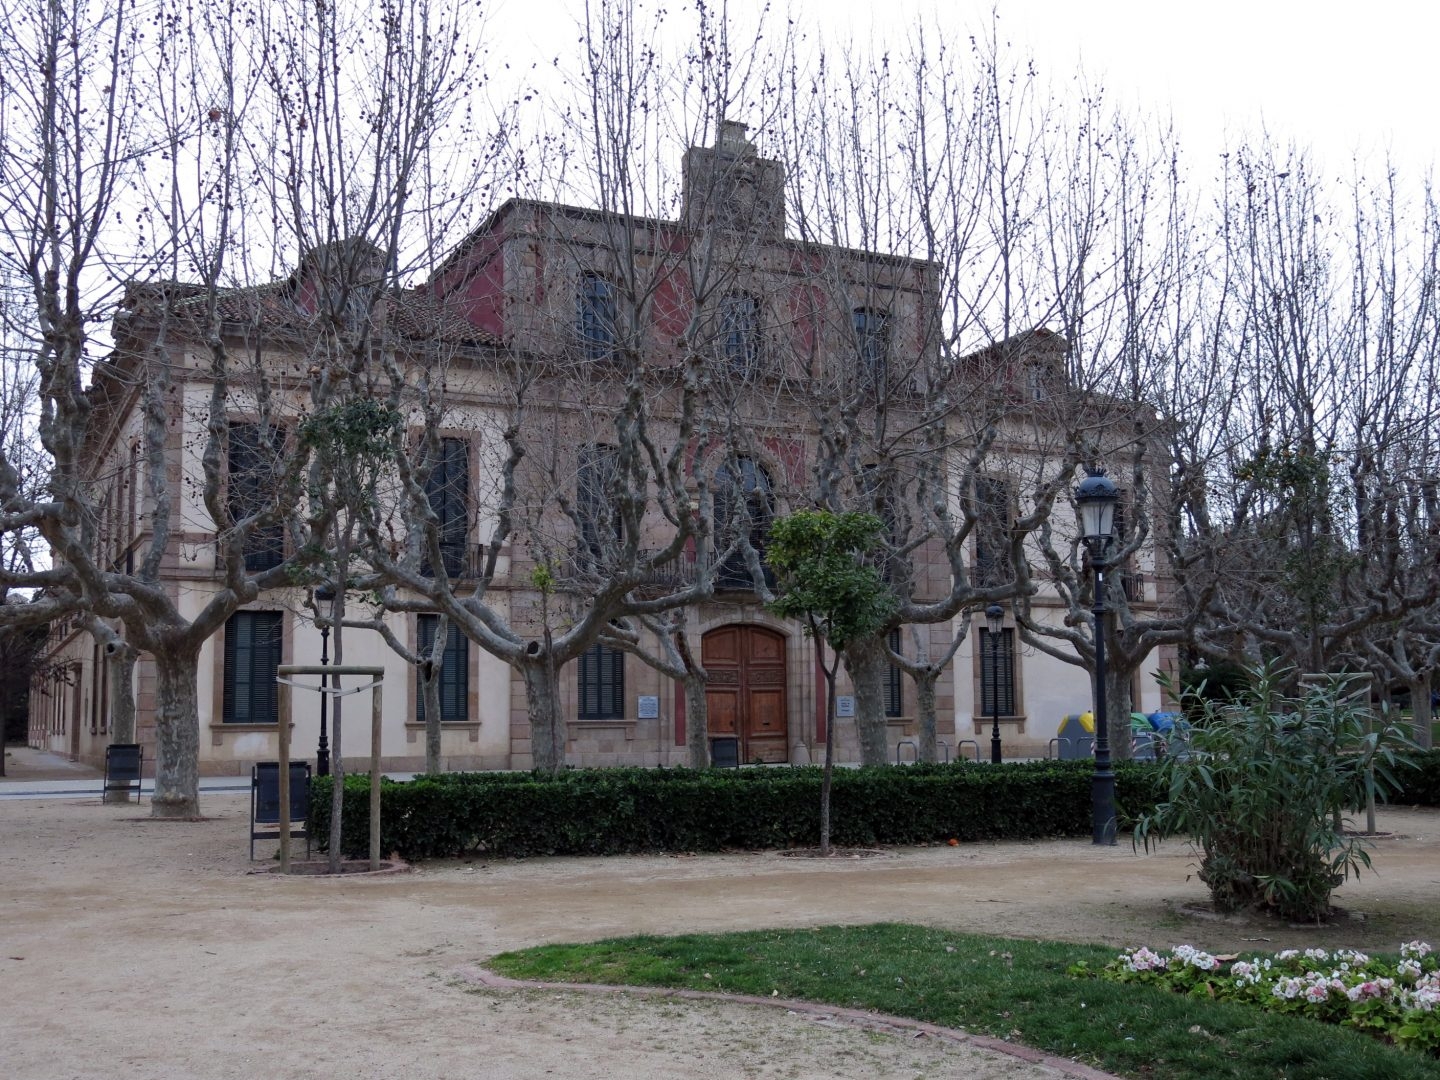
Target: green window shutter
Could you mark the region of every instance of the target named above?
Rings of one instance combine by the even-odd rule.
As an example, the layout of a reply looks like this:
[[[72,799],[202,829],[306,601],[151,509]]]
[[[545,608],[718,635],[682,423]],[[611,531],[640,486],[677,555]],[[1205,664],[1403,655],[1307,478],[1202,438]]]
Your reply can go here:
[[[464,722],[468,720],[468,662],[469,640],[452,621],[448,626],[445,645],[442,656],[439,690],[442,722]],[[419,615],[417,628],[419,652],[423,655],[428,654],[433,643],[438,617],[433,615]],[[422,724],[425,720],[425,706],[420,674],[417,668],[416,681],[417,718]]]
[[[598,643],[581,655],[578,662],[579,719],[616,719],[624,717],[624,652]]]
[[[278,691],[276,679],[281,659],[283,616],[280,612],[248,612],[238,612],[227,621],[225,634],[222,723],[278,723]]]
[[[987,628],[981,628],[980,633],[982,685],[981,702],[982,717],[996,714],[1006,716],[1016,715],[1014,656],[1014,632],[1012,628],[1003,629],[998,639],[993,638]]]

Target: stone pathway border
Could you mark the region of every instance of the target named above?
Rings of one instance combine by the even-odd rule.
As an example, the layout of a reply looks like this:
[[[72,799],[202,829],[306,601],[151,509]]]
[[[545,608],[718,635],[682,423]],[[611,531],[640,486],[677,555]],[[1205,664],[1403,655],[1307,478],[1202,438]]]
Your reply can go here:
[[[1115,1076],[1075,1061],[995,1038],[906,1018],[791,999],[672,988],[508,979],[482,967],[467,964],[455,971],[461,979],[473,985],[496,990],[534,990],[626,995],[664,999],[711,1001],[776,1008],[822,1020],[832,1020],[879,1033],[922,1035],[1013,1057],[1034,1065],[1043,1066],[1077,1080],[1119,1080]]]

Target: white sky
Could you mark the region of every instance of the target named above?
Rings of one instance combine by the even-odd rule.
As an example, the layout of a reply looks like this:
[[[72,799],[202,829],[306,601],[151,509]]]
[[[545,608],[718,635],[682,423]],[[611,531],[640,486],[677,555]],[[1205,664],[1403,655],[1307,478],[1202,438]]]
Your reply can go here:
[[[992,10],[998,12],[1001,39],[1034,56],[1041,72],[1061,84],[1082,62],[1091,81],[1103,84],[1112,98],[1138,107],[1149,116],[1171,112],[1192,165],[1206,171],[1227,140],[1264,125],[1277,141],[1310,145],[1332,172],[1349,175],[1354,151],[1373,157],[1388,151],[1409,176],[1429,168],[1440,155],[1440,127],[1433,116],[1440,66],[1434,53],[1440,36],[1440,6],[1420,0],[1373,0],[1341,4],[1331,0],[1201,0],[1197,3],[1164,3],[1150,0],[790,0],[793,16],[828,41],[903,36],[919,13],[932,13],[960,39],[988,24]],[[517,61],[528,54],[543,62],[574,55],[574,28],[585,0],[487,0],[491,39]],[[760,0],[730,0],[732,13],[758,11]]]

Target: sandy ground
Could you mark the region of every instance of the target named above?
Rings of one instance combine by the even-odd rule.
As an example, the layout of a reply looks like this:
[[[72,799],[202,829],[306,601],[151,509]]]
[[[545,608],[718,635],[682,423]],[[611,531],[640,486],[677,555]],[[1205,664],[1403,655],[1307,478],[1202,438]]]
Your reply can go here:
[[[0,800],[0,1015],[4,1020],[3,1074],[12,1080],[107,1077],[210,1078],[693,1077],[740,1078],[1043,1078],[1057,1072],[1003,1055],[748,1006],[597,998],[566,992],[476,990],[456,973],[500,951],[532,944],[627,934],[905,920],[969,931],[1123,944],[1191,942],[1216,949],[1348,944],[1392,949],[1403,939],[1440,936],[1440,811],[1382,811],[1381,828],[1401,834],[1376,844],[1374,871],[1336,895],[1351,916],[1320,930],[1195,918],[1184,910],[1205,897],[1181,847],[1150,855],[1069,842],[903,849],[878,858],[824,864],[763,854],[459,863],[424,867],[399,877],[330,881],[248,873],[245,796],[206,797],[204,822],[150,822],[147,807],[101,806],[98,800]]]

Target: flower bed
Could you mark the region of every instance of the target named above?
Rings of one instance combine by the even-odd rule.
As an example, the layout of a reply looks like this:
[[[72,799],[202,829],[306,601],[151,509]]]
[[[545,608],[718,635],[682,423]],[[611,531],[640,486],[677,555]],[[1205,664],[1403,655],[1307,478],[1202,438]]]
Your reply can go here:
[[[1161,986],[1179,992],[1251,1004],[1270,1011],[1295,1014],[1350,1027],[1432,1056],[1440,1056],[1440,960],[1426,942],[1414,941],[1401,946],[1398,960],[1372,956],[1353,950],[1287,950],[1268,956],[1217,956],[1182,944],[1166,955],[1143,947],[1122,954],[1098,974],[1106,980]]]

